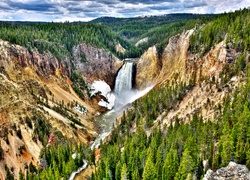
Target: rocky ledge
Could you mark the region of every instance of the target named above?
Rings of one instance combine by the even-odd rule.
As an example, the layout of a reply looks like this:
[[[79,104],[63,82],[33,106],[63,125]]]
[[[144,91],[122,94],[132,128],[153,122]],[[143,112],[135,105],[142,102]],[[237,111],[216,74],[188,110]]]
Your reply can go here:
[[[235,162],[230,162],[228,166],[219,169],[215,172],[209,169],[205,175],[203,179],[204,180],[250,180],[250,173],[248,169],[245,165],[236,164]]]

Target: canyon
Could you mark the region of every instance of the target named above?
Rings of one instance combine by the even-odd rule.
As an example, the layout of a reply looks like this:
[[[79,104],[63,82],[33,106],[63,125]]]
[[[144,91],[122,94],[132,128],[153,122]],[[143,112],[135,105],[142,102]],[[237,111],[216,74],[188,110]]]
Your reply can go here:
[[[41,117],[42,121],[51,126],[51,130],[42,135],[48,137],[51,132],[60,132],[63,136],[76,142],[88,145],[92,144],[100,131],[96,126],[94,119],[102,113],[107,111],[107,108],[97,105],[101,100],[107,101],[106,97],[99,93],[93,96],[88,95],[93,83],[100,80],[106,82],[118,95],[121,90],[117,85],[115,88],[115,79],[120,75],[117,73],[127,66],[132,67],[128,74],[132,76],[133,66],[125,61],[120,59],[104,48],[98,48],[91,45],[83,43],[73,47],[73,58],[72,63],[69,58],[57,59],[54,55],[49,52],[40,53],[34,49],[30,51],[24,47],[0,40],[0,91],[1,95],[0,100],[0,134],[1,148],[3,152],[3,157],[0,161],[0,179],[5,179],[6,175],[5,166],[9,167],[16,178],[20,171],[25,172],[26,166],[32,164],[38,168],[40,165],[40,153],[46,144],[43,139],[39,139],[35,133],[36,126],[40,126],[40,121],[35,117]],[[215,45],[205,54],[192,54],[188,49],[191,35],[197,30],[192,28],[170,38],[168,43],[160,54],[156,46],[150,47],[134,64],[134,76],[130,80],[134,79],[134,86],[135,90],[143,90],[152,86],[156,89],[165,86],[174,86],[178,83],[192,84],[194,87],[187,91],[183,99],[181,99],[177,106],[171,109],[169,113],[164,112],[158,117],[154,123],[161,122],[161,126],[170,125],[171,120],[178,115],[179,119],[186,123],[191,118],[189,117],[198,112],[203,116],[205,121],[209,119],[215,121],[217,114],[213,107],[218,106],[222,104],[229,90],[233,91],[242,84],[242,77],[239,76],[231,78],[226,87],[217,88],[215,84],[206,84],[205,80],[209,80],[218,82],[222,81],[221,74],[226,66],[234,64],[236,60],[241,54],[231,47],[227,48],[226,38],[222,41]],[[75,91],[73,83],[71,79],[73,68],[77,71],[86,84],[87,88],[81,91],[86,98],[81,98]],[[66,115],[55,108],[60,106],[64,108],[68,115]],[[70,117],[74,117],[78,123],[72,123]],[[79,110],[78,105],[85,108],[85,111]],[[126,73],[122,76],[129,76]],[[32,119],[31,124],[28,119]]]

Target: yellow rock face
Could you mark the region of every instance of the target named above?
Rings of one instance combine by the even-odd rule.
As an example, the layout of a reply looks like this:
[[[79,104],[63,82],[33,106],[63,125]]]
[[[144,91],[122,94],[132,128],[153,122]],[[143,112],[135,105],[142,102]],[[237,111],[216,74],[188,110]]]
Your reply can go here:
[[[139,89],[143,89],[147,87],[155,84],[161,69],[161,62],[158,56],[156,46],[152,46],[154,47],[151,47],[142,55],[137,64],[136,79],[136,88]]]

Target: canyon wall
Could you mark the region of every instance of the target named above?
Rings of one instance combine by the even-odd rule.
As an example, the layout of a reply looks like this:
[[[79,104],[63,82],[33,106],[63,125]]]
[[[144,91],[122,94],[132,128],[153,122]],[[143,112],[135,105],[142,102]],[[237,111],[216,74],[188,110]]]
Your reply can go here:
[[[168,44],[164,49],[160,56],[155,46],[148,49],[141,57],[138,62],[137,68],[136,81],[136,87],[141,90],[150,84],[155,84],[162,85],[167,82],[171,84],[172,81],[183,82],[187,83],[187,84],[191,81],[197,82],[203,78],[210,78],[214,76],[218,77],[218,76],[225,64],[234,62],[238,55],[233,49],[226,49],[225,40],[217,44],[207,53],[205,55],[201,54],[191,54],[189,50],[188,51],[190,36],[194,33],[193,29],[171,37]]]
[[[96,80],[103,80],[113,88],[114,86],[115,78],[117,74],[118,69],[119,70],[123,63],[122,61],[108,51],[103,49],[97,48],[90,45],[84,44],[79,44],[73,48],[73,52],[74,58],[73,63],[77,71],[81,72],[82,75],[85,81],[91,84]]]

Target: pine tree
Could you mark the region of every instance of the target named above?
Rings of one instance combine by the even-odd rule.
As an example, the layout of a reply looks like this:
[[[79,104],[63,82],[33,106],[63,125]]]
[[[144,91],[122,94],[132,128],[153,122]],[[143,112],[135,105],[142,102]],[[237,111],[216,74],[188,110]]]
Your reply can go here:
[[[227,134],[223,135],[220,142],[222,146],[221,156],[222,160],[222,166],[227,166],[227,164],[231,161],[233,153],[233,140],[231,135],[229,131],[228,133],[230,134]]]
[[[115,179],[121,179],[121,176],[122,166],[119,160],[118,163],[116,165],[115,175]]]
[[[128,177],[127,171],[127,167],[125,163],[124,163],[122,167],[121,174],[121,180],[128,180],[128,178],[127,175]]]
[[[195,165],[195,164],[193,160],[191,154],[190,156],[190,151],[187,149],[185,149],[183,153],[178,171],[175,177],[175,180],[185,180],[190,172],[191,174],[194,169]]]
[[[179,167],[178,160],[177,150],[171,149],[170,150],[166,156],[166,158],[165,158],[163,167],[162,172],[162,180],[174,179],[175,175],[178,170],[178,165]]]
[[[132,180],[139,180],[140,178],[139,172],[137,167],[136,169],[135,167],[135,170],[133,170],[132,175]]]
[[[154,164],[150,157],[148,158],[147,159],[143,173],[142,178],[143,176],[143,180],[154,180],[156,177],[156,169]]]

